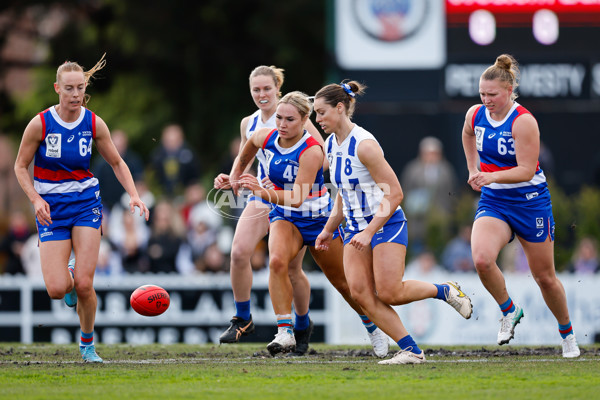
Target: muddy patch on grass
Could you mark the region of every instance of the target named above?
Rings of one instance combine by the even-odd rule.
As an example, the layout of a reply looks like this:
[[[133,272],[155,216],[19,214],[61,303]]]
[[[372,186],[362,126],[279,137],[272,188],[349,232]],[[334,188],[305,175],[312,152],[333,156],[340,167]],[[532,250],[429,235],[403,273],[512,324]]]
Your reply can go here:
[[[187,345],[148,345],[140,346],[102,345],[98,346],[99,354],[109,363],[135,364],[140,363],[159,363],[171,364],[175,363],[236,362],[252,362],[271,359],[277,361],[328,363],[351,362],[371,362],[378,360],[370,347],[345,346],[329,346],[317,344],[310,347],[307,353],[301,356],[291,353],[271,356],[264,346],[247,344],[231,346],[205,345],[201,346]],[[529,360],[562,359],[562,350],[560,346],[491,346],[424,347],[426,358],[431,361],[444,362],[466,361],[481,362],[511,358]],[[78,348],[73,345],[21,345],[0,347],[0,365],[20,364],[21,365],[73,363],[82,363]],[[596,345],[581,346],[581,359],[600,359],[600,346]],[[397,350],[397,346],[392,346],[387,356],[389,359]]]
[[[562,355],[562,348],[555,346],[540,347],[496,348],[490,348],[482,347],[476,350],[470,349],[461,350],[438,348],[440,349],[429,349],[425,350],[426,356],[447,357],[466,357],[470,358],[474,357],[487,358],[513,356],[555,356]],[[589,349],[581,348],[581,355],[594,356],[600,356],[600,348],[591,348]]]
[[[541,347],[515,347],[493,348],[482,347],[477,349],[466,349],[432,348],[424,349],[426,357],[445,358],[461,358],[488,359],[498,357],[521,357],[562,356],[562,348],[555,346],[543,346]],[[325,359],[348,358],[376,358],[371,350],[365,349],[357,349],[345,350],[341,349],[329,350],[316,350],[310,347],[309,350],[303,357]],[[600,357],[600,347],[594,347],[592,348],[581,348],[581,357]],[[253,353],[253,357],[265,358],[271,356],[267,350]],[[291,354],[282,354],[275,357],[295,357]],[[392,356],[396,350],[391,349],[387,356]]]

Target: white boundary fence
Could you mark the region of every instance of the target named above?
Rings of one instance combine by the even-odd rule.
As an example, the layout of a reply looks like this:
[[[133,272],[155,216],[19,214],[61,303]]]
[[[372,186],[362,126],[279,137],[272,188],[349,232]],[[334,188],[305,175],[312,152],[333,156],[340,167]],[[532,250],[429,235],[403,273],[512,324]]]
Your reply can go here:
[[[232,292],[228,275],[210,275],[186,277],[174,275],[138,275],[112,278],[96,277],[95,284],[99,299],[96,325],[97,341],[101,343],[175,343],[218,343],[218,337],[234,313]],[[437,282],[456,280],[473,300],[474,312],[471,320],[465,320],[442,301],[430,299],[396,308],[408,330],[418,343],[432,345],[495,344],[500,315],[498,307],[483,287],[476,275],[449,275],[441,277],[427,277],[422,280]],[[78,340],[78,319],[74,310],[66,307],[62,301],[48,299],[42,280],[30,280],[24,277],[0,276],[0,341],[72,343]],[[315,340],[333,344],[369,344],[368,340],[359,318],[320,272],[307,274],[313,291],[310,316],[317,328]],[[533,279],[525,275],[506,275],[507,286],[514,301],[523,307],[525,315],[511,344],[522,345],[555,345],[559,343],[556,320],[547,308]],[[574,329],[580,344],[593,343],[600,335],[600,276],[559,275],[565,287]],[[157,284],[168,290],[171,297],[171,306],[163,315],[151,318],[138,315],[129,307],[129,295],[137,287],[145,284]],[[270,340],[275,330],[275,321],[268,292],[267,275],[254,276],[252,311],[258,334],[252,339],[260,342]]]

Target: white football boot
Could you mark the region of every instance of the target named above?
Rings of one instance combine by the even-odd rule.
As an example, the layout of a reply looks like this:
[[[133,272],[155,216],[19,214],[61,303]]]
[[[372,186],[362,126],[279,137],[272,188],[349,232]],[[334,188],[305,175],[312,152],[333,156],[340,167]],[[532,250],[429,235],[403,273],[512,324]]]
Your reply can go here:
[[[524,315],[522,308],[515,304],[515,311],[503,317],[499,320],[501,325],[498,335],[497,341],[499,345],[507,344],[514,336],[514,330],[517,324],[519,324]]]
[[[398,352],[390,359],[379,361],[378,364],[386,365],[397,364],[416,364],[425,363],[426,359],[423,352],[418,355],[410,351],[404,350]]]
[[[473,309],[471,301],[469,297],[461,290],[460,286],[455,282],[449,281],[444,283],[449,286],[449,290],[444,291],[446,302],[454,308],[460,315],[466,319],[468,319],[471,317]]]
[[[575,358],[580,356],[580,350],[577,343],[575,336],[573,332],[564,339],[562,339],[562,353],[564,358]]]
[[[382,358],[386,357],[388,353],[389,349],[389,340],[387,335],[380,329],[376,328],[372,333],[368,333],[368,335],[372,345],[374,353],[377,357]]]
[[[278,331],[273,341],[267,345],[267,349],[270,353],[273,356],[279,353],[284,353],[291,352],[295,351],[296,343],[295,337],[291,331],[286,328],[278,328]]]

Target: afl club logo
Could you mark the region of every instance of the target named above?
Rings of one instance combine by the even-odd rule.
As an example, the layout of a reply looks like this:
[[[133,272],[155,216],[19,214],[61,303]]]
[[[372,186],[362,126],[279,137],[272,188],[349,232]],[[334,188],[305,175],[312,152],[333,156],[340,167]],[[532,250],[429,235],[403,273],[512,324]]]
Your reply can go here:
[[[360,28],[373,38],[380,41],[391,42],[401,41],[417,33],[424,24],[428,13],[429,4],[431,0],[354,0],[353,12]]]

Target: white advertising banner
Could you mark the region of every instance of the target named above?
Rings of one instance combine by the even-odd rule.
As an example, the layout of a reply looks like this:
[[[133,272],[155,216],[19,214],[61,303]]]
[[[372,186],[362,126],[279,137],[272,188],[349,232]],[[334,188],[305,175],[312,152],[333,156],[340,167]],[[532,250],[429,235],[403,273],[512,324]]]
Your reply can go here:
[[[160,343],[165,344],[181,342],[190,344],[215,343],[234,313],[233,298],[228,275],[211,275],[187,277],[172,275],[140,275],[110,278],[96,277],[95,284],[98,300],[96,327],[97,341],[101,343]],[[447,280],[456,280],[472,299],[474,310],[471,319],[465,320],[452,308],[440,300],[428,299],[396,308],[407,329],[419,344],[436,345],[495,345],[501,312],[475,275],[465,275],[423,276],[416,279],[440,283]],[[74,343],[79,337],[79,322],[75,310],[67,307],[62,300],[50,300],[41,280],[29,280],[24,277],[12,277],[0,276],[0,341]],[[310,315],[315,324],[314,341],[335,344],[358,344],[370,346],[365,330],[359,318],[321,273],[308,273],[312,291]],[[525,275],[506,275],[506,282],[510,295],[524,310],[525,315],[516,329],[515,339],[510,343],[518,345],[557,345],[560,341],[556,320],[545,305],[538,287],[532,277]],[[561,275],[560,279],[565,287],[572,321],[579,343],[589,345],[600,332],[600,276]],[[252,315],[258,331],[247,340],[267,343],[275,332],[275,321],[268,290],[268,275],[262,274],[254,278],[252,297]],[[154,284],[164,287],[170,293],[171,305],[165,313],[156,317],[146,317],[136,314],[129,305],[129,296],[134,289],[145,284]]]
[[[468,320],[463,319],[453,308],[439,300],[429,299],[401,306],[395,307],[408,331],[418,344],[439,345],[495,345],[500,324],[501,313],[498,306],[479,280],[478,275],[456,275],[440,277],[423,277],[419,280],[441,283],[448,279],[457,281],[467,295],[471,297],[474,309],[472,317]],[[545,304],[540,291],[533,278],[523,274],[514,275],[506,274],[506,285],[512,300],[523,308],[525,315],[515,330],[515,337],[510,343],[516,345],[556,345],[560,343],[557,321]],[[597,289],[600,283],[600,276],[578,276],[565,274],[559,276],[565,288],[572,324],[579,343],[584,344],[593,343],[595,335],[600,333],[600,293]],[[338,305],[340,318],[336,325],[344,328],[335,330],[335,337],[328,337],[328,341],[335,343],[363,343],[359,324],[353,317],[350,308],[342,302]]]
[[[446,61],[445,22],[445,0],[335,0],[335,52],[339,66],[345,69],[440,69]]]

